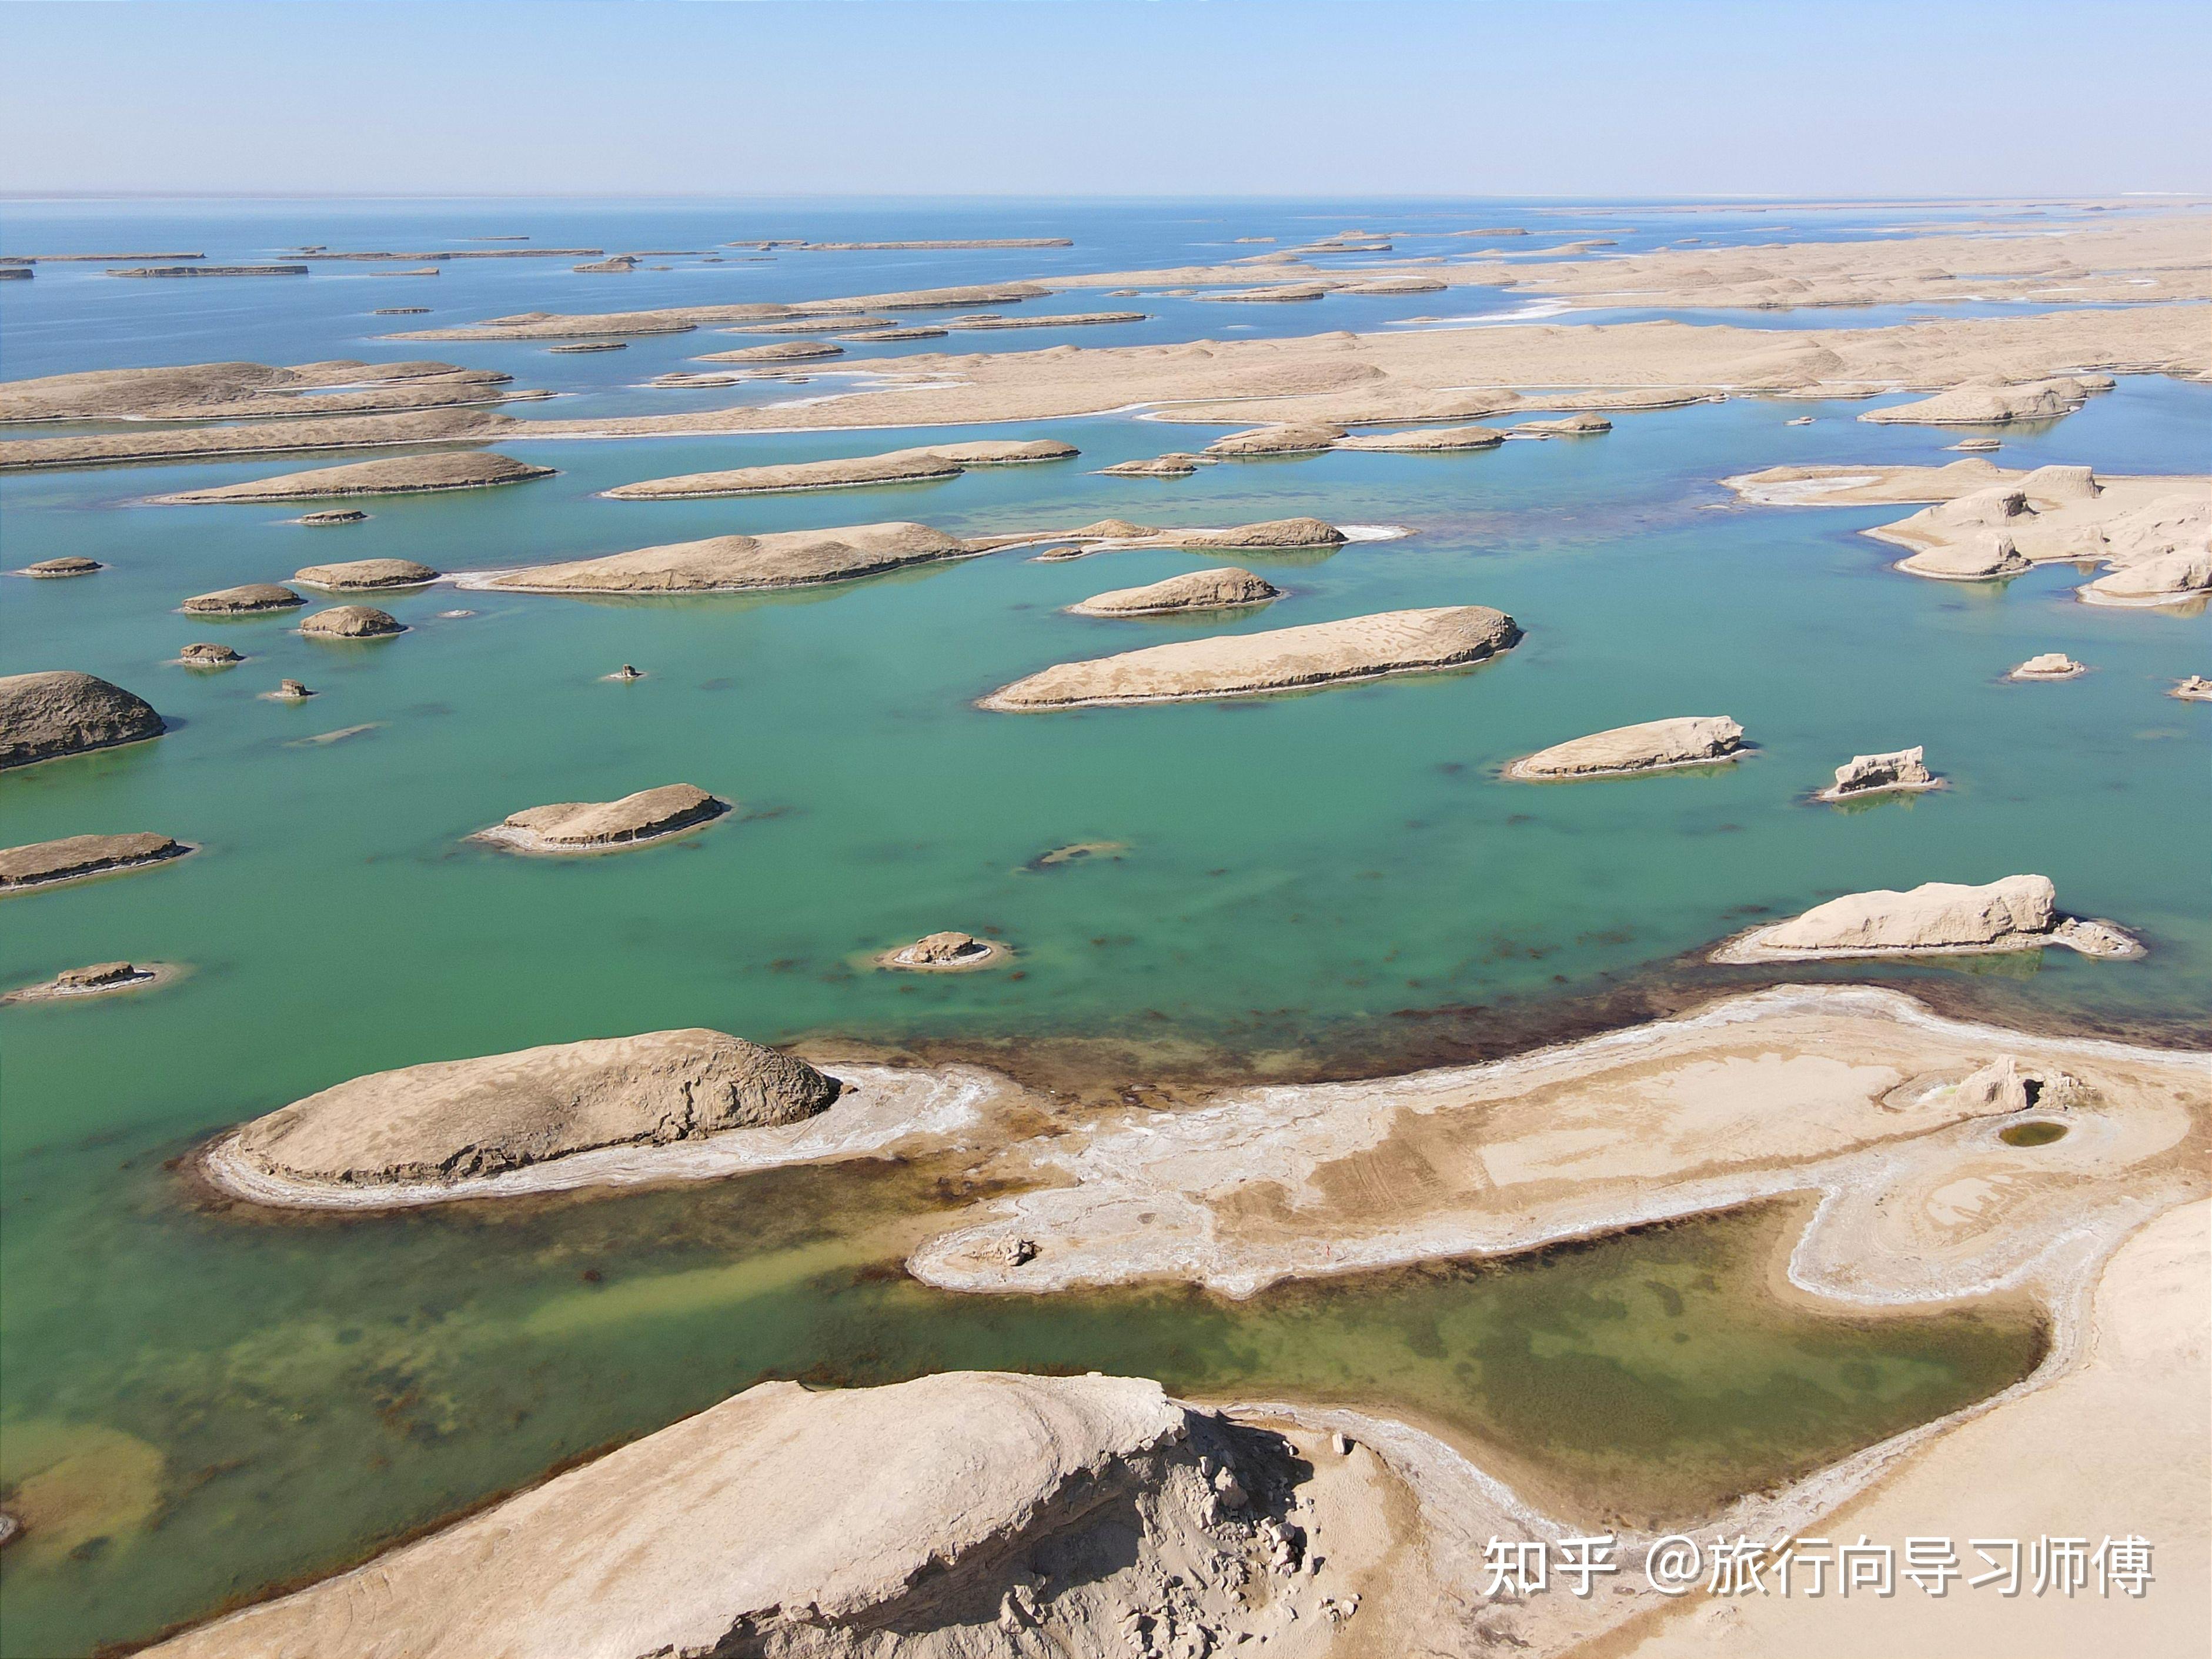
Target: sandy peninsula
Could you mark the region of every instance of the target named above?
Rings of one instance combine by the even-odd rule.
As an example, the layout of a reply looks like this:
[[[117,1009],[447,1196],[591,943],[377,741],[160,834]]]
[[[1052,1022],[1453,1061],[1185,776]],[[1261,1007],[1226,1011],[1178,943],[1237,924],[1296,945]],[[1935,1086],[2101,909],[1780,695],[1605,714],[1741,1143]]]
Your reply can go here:
[[[623,850],[663,840],[702,825],[732,811],[732,803],[686,783],[641,790],[611,802],[570,802],[530,808],[510,815],[499,824],[477,833],[471,839],[521,852],[574,856]]]
[[[0,850],[0,891],[12,891],[63,883],[158,863],[185,855],[192,848],[153,831],[114,835],[82,835]]]
[[[553,594],[690,594],[790,588],[844,581],[923,564],[973,556],[981,549],[916,522],[895,521],[830,529],[729,536],[647,548],[603,557],[462,578],[465,586]]]
[[[2054,884],[2039,875],[2020,875],[1979,886],[1931,882],[1905,892],[1881,890],[1836,898],[1786,921],[1754,928],[1715,950],[1713,962],[1738,963],[1888,956],[2003,952],[2063,945],[2094,957],[2140,956],[2141,945],[2113,925],[2068,915],[2057,909]]]
[[[1142,586],[1109,591],[1092,596],[1067,609],[1073,614],[1106,617],[1138,617],[1178,615],[1260,605],[1280,597],[1280,590],[1250,571],[1235,567],[1222,567],[1175,576]]]
[[[74,671],[52,671],[0,677],[0,771],[160,737],[165,729],[164,719],[143,699],[102,678]]]
[[[1469,665],[1510,651],[1522,635],[1510,617],[1488,607],[1468,605],[1379,614],[1259,633],[1175,642],[1094,660],[1059,665],[1000,688],[981,700],[981,708],[1009,712],[1031,712],[1251,696]]]
[[[1054,439],[1012,441],[984,441],[893,451],[872,456],[760,466],[649,480],[618,486],[603,493],[611,500],[644,500],[794,492],[943,481],[973,467],[1033,464],[1074,458],[1080,453],[1073,446]]]
[[[1511,762],[1503,769],[1505,778],[1525,781],[1564,781],[1622,776],[1688,767],[1711,766],[1736,760],[1745,752],[1741,725],[1727,716],[1670,718],[1616,728],[1567,741]]]
[[[495,487],[553,476],[556,469],[522,463],[488,452],[398,457],[323,468],[211,489],[153,497],[154,501],[167,504],[209,504],[289,501],[423,493]]]

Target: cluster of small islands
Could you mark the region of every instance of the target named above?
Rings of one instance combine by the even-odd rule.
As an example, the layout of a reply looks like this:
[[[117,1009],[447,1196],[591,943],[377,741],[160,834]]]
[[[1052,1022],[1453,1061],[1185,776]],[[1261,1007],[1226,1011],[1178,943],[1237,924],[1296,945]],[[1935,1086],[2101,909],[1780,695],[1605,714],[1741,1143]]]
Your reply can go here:
[[[1504,672],[1529,634],[1575,624],[1468,602],[1255,629],[1285,593],[1238,556],[1354,548],[1376,532],[1305,515],[1213,526],[1103,520],[965,537],[910,520],[720,536],[561,561],[447,571],[412,559],[321,557],[390,497],[537,486],[556,471],[496,453],[501,441],[1000,422],[1010,436],[623,482],[613,501],[748,498],[942,481],[976,468],[1068,466],[1079,450],[1032,427],[1106,410],[1239,430],[1102,471],[1152,481],[1334,452],[1450,454],[1597,439],[1638,413],[1732,398],[1885,400],[1860,420],[1965,431],[1948,465],[1781,465],[1715,481],[1753,508],[1897,507],[1873,529],[1905,577],[1991,587],[2044,564],[2076,567],[2078,603],[2154,613],[2212,599],[2212,480],[1994,463],[2006,428],[2063,419],[2132,373],[2212,379],[2202,216],[2152,214],[2029,240],[1977,228],[1884,240],[1601,256],[1607,241],[1376,264],[1394,239],[1363,230],[1215,264],[796,303],[511,317],[392,337],[614,351],[629,337],[714,327],[792,337],[708,354],[665,386],[743,386],[883,342],[1027,326],[1103,328],[1144,313],[988,312],[1081,287],[1272,305],[1510,281],[1569,307],[1636,292],[1689,307],[1941,302],[1971,272],[1975,295],[2070,291],[2032,313],[1778,334],[1727,324],[1551,324],[885,359],[872,385],[804,403],[572,422],[509,412],[541,397],[501,374],[435,360],[108,369],[0,385],[3,471],[404,451],[144,499],[178,510],[240,503],[295,511],[317,552],[288,577],[175,595],[176,662],[198,674],[254,674],[253,632],[194,639],[195,623],[276,619],[337,652],[425,649],[378,599],[435,589],[574,599],[819,590],[954,560],[1187,553],[1194,568],[1068,606],[1092,624],[1210,617],[1229,630],[1062,660],[971,694],[978,713],[1006,717],[1309,693],[1402,676]],[[2076,1492],[2036,1464],[2037,1436],[2107,1410],[2142,1430],[2132,1448],[2099,1442],[2119,1485],[2164,1491],[2191,1468],[2189,1299],[2203,1296],[2205,1057],[1942,1019],[1898,992],[1829,982],[1753,990],[1683,1017],[1489,1063],[1370,1083],[1245,1089],[1183,1118],[1024,1119],[1021,1087],[981,1068],[815,1061],[709,1029],[610,1036],[359,1075],[222,1130],[194,1153],[188,1177],[274,1216],[726,1178],[780,1166],[988,1143],[997,1186],[914,1252],[908,1271],[945,1289],[1040,1294],[1164,1278],[1244,1296],[1279,1279],[1466,1255],[1502,1255],[1793,1194],[1820,1200],[1788,1264],[1789,1292],[1864,1308],[2021,1291],[2049,1309],[2050,1353],[2003,1393],[1729,1509],[1727,1528],[1774,1539],[1891,1503],[1923,1529],[1990,1511],[2081,1529]],[[1621,1578],[1618,1596],[1504,1601],[1481,1592],[1481,1537],[1556,1540],[1573,1525],[1431,1433],[1344,1405],[1192,1405],[1142,1378],[949,1373],[869,1390],[766,1383],[346,1572],[161,1642],[161,1656],[646,1654],[1561,1653],[1611,1632],[1624,1654],[1787,1651],[1802,1613],[1752,1607],[1725,1638]],[[1758,967],[2068,950],[2118,963],[2144,954],[2126,919],[2083,916],[1995,847],[1985,880],[1845,893],[1734,933],[1718,900],[1708,961]],[[521,803],[471,841],[514,857],[598,860],[731,830],[737,792],[715,778],[651,781],[616,800]],[[1511,759],[1492,781],[1529,792],[1772,763],[1731,714],[1661,708]],[[0,678],[0,770],[161,739],[165,717],[139,692],[64,665]],[[404,262],[425,276],[454,258],[577,258],[583,275],[629,276],[678,252],[530,247],[348,253],[312,246],[270,265],[210,265],[198,254],[58,255],[147,279],[305,273],[321,260]],[[200,851],[161,830],[84,831],[0,851],[0,895],[160,871]],[[1837,757],[1832,776],[1769,778],[1778,795],[1841,805],[1939,790],[1975,760],[1916,745]],[[882,940],[871,966],[890,974],[979,973],[1021,961],[1024,941],[961,932]],[[191,964],[130,960],[66,967],[3,998],[25,1007],[158,992]],[[1425,1173],[1388,1195],[1327,1173],[1393,1151]],[[2030,699],[2102,667],[2048,651],[2008,674]],[[757,251],[1065,247],[1033,240],[725,246]],[[100,560],[30,560],[15,578],[98,582]],[[2169,696],[2212,703],[2212,679],[2189,676]],[[319,688],[287,677],[262,695],[296,702]],[[1656,1534],[1627,1529],[1622,1559],[1640,1562]],[[1519,227],[1454,233],[1510,243]]]

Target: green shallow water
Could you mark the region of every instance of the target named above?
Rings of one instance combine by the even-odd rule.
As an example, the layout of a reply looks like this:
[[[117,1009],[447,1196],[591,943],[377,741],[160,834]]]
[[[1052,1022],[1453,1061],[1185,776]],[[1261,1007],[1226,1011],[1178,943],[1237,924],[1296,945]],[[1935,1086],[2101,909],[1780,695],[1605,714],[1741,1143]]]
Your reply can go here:
[[[695,1192],[284,1226],[180,1206],[172,1176],[143,1158],[112,1177],[109,1202],[75,1215],[83,1265],[10,1296],[11,1349],[109,1352],[114,1358],[17,1399],[0,1452],[34,1528],[5,1557],[9,1653],[51,1653],[133,1637],[281,1580],[318,1573],[599,1446],[645,1433],[768,1376],[872,1384],[945,1369],[1097,1370],[1152,1376],[1186,1395],[1358,1401],[1410,1413],[1597,1521],[1689,1516],[1984,1395],[2031,1370],[2043,1349],[2039,1326],[2018,1308],[1855,1320],[1778,1307],[1761,1284],[1791,1220],[1779,1210],[1644,1232],[1500,1267],[1446,1263],[1278,1289],[1241,1304],[1172,1288],[1030,1298],[933,1292],[881,1262],[864,1218],[932,1200],[921,1176],[871,1168],[794,1170]],[[202,1288],[188,1304],[148,1285],[102,1283],[97,1261],[158,1254]]]
[[[1571,1261],[1509,1278],[1370,1279],[1229,1310],[1188,1295],[952,1304],[873,1273],[881,1213],[929,1197],[857,1168],[533,1212],[264,1226],[191,1211],[160,1165],[211,1132],[363,1071],[582,1036],[698,1024],[775,1042],[809,1033],[1022,1048],[1060,1036],[1156,1037],[1228,1056],[1290,1048],[1308,1072],[1402,1060],[1442,1024],[1481,1034],[1566,1000],[1663,981],[1717,992],[1747,977],[1683,963],[1719,936],[1844,890],[2043,872],[2068,906],[2142,933],[2148,957],[1845,969],[2014,1017],[2201,1035],[2212,994],[2210,710],[2162,694],[2212,662],[2206,617],[2081,606],[2062,568],[1990,589],[1911,580],[1858,531],[1891,513],[1740,507],[1714,480],[1777,461],[1944,460],[1959,434],[1856,424],[1862,405],[1735,403],[1620,417],[1610,436],[1446,458],[1356,454],[1206,469],[1179,483],[1095,478],[1092,467],[1201,443],[1220,430],[1104,416],[1031,428],[501,446],[562,476],[505,490],[370,504],[368,524],[314,532],[283,522],[297,509],[154,507],[143,497],[320,464],[300,460],[0,477],[0,564],[86,552],[112,567],[79,581],[0,580],[0,672],[76,666],[145,694],[174,724],[159,743],[0,775],[0,845],[91,830],[161,830],[204,850],[163,869],[0,902],[0,987],[118,956],[189,964],[173,986],[102,1002],[0,1008],[0,1449],[10,1473],[58,1459],[92,1530],[52,1526],[0,1555],[0,1648],[76,1653],[336,1560],[775,1371],[867,1380],[947,1364],[1100,1365],[1212,1390],[1387,1395],[1626,1505],[1769,1477],[1999,1385],[2025,1361],[2027,1337],[1914,1322],[1779,1336],[1743,1301],[1638,1265],[1570,1297]],[[1123,517],[1218,525],[1301,513],[1415,532],[1315,559],[1245,559],[1288,592],[1238,631],[1428,604],[1498,605],[1528,631],[1510,658],[1474,672],[1242,703],[1013,717],[975,710],[975,696],[1048,663],[1189,635],[1192,623],[1084,621],[1061,606],[1200,565],[1162,552],[1038,565],[1015,553],[799,596],[608,605],[434,589],[386,601],[412,631],[375,646],[316,647],[278,618],[219,624],[174,615],[182,597],[325,561],[394,554],[465,571],[701,536],[905,517],[970,532]],[[21,374],[103,362],[401,355],[326,315],[337,284],[194,296],[191,284],[55,285],[37,304],[99,307],[11,331]],[[1049,434],[1078,443],[1084,459],[896,490],[651,505],[599,500],[610,484],[692,470],[863,453],[936,438]],[[574,865],[511,858],[460,840],[517,808],[683,780],[736,798],[743,811],[678,844]],[[2005,434],[2002,463],[2088,462],[2108,472],[2202,470],[2212,388],[2133,377],[2060,423]],[[1666,714],[1738,717],[1759,749],[1735,767],[1595,785],[1506,786],[1502,762],[1585,731]],[[625,407],[675,407],[622,387],[721,338],[577,359],[461,345],[439,350]],[[1921,742],[1950,789],[1844,812],[1804,800],[1851,754]],[[1018,951],[1009,971],[930,978],[868,971],[871,953],[942,927],[1000,933]],[[1764,1403],[1755,1409],[1692,1363],[1731,1331]],[[2003,685],[2013,663],[2058,648],[2098,671],[2067,685]],[[168,665],[182,643],[224,640],[252,660],[211,676]],[[458,302],[482,315],[576,301],[557,284]],[[1023,867],[1052,847],[1105,840],[1127,852],[1044,872]],[[1590,1401],[1572,1427],[1536,1421],[1548,1393]],[[284,675],[323,692],[296,708],[259,700]],[[482,272],[447,282],[541,283],[565,275]],[[626,687],[598,678],[627,660],[651,677]],[[964,279],[939,268],[859,288]]]

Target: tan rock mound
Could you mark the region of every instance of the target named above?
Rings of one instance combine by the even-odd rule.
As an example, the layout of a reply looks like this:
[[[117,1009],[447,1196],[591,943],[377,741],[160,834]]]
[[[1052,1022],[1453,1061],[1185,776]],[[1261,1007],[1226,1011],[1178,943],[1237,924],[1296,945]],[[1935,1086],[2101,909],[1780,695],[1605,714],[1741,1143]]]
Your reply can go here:
[[[301,596],[288,587],[273,584],[248,584],[187,598],[179,609],[190,615],[236,615],[252,614],[295,607],[306,604]]]
[[[1836,800],[1874,793],[1923,790],[1939,787],[1939,781],[1924,764],[1924,746],[1917,745],[1902,750],[1854,757],[1850,762],[1836,769],[1833,786],[1820,793],[1819,799]]]
[[[1154,458],[1134,459],[1099,469],[1097,476],[1138,477],[1181,478],[1192,476],[1200,465],[1210,464],[1210,458],[1188,453],[1171,452]]]
[[[165,729],[164,719],[149,704],[132,693],[94,676],[72,671],[54,671],[0,677],[0,770],[158,737]]]
[[[1293,550],[1343,545],[1348,538],[1339,528],[1313,517],[1300,517],[1217,529],[1162,530],[1146,533],[1140,530],[1130,545],[1226,550],[1278,549]],[[1079,537],[1103,526],[1091,526],[1071,534]]]
[[[436,492],[494,487],[554,476],[554,468],[522,463],[488,451],[398,457],[317,469],[235,484],[155,497],[167,504],[198,504],[307,500],[323,498]]]
[[[1012,954],[1006,945],[956,931],[941,931],[882,954],[877,959],[878,965],[889,969],[927,972],[965,971],[998,965]]]
[[[162,861],[182,855],[192,849],[168,837],[147,831],[120,835],[82,835],[0,850],[0,891],[35,887]]]
[[[1381,278],[1350,283],[1339,289],[1340,293],[1362,295],[1398,295],[1443,291],[1449,286],[1440,278],[1411,276]]]
[[[843,347],[831,341],[808,339],[783,341],[703,355],[694,360],[706,362],[759,364],[806,361],[830,358],[843,355]]]
[[[1452,667],[1478,662],[1510,650],[1522,636],[1510,617],[1486,606],[1460,606],[1384,613],[1285,629],[1172,643],[1090,661],[1062,664],[1003,687],[981,701],[985,708],[1017,712],[1244,696]]]
[[[2082,406],[2090,390],[2071,377],[2057,377],[2016,386],[1978,380],[1914,403],[1863,412],[1857,418],[1869,423],[1909,423],[1938,425],[1998,424],[2026,420],[2055,419]]]
[[[2136,955],[2141,947],[2115,927],[2063,916],[2056,908],[2054,884],[2039,875],[2022,875],[1978,886],[1932,882],[1905,892],[1884,890],[1846,896],[1815,907],[1793,920],[1752,930],[1714,951],[1713,961],[1732,963],[1772,962],[1796,958],[2011,951],[2063,944],[2088,955]]]
[[[342,605],[314,613],[301,621],[299,631],[306,637],[339,640],[359,640],[389,636],[405,631],[404,625],[388,613],[374,607],[360,605]]]
[[[1571,437],[1602,434],[1612,430],[1612,422],[1602,415],[1587,411],[1559,418],[1518,422],[1511,429],[1513,434],[1536,438]]]
[[[38,562],[24,568],[24,574],[33,577],[47,579],[72,577],[94,574],[105,568],[101,562],[78,556],[65,556],[61,557]]]
[[[1926,578],[1947,580],[1977,580],[2004,579],[2029,570],[2032,562],[2020,553],[2013,538],[2001,531],[1973,531],[1930,546],[1897,563],[1896,569]]]
[[[2035,1109],[2049,1110],[2065,1107],[2080,1092],[2077,1080],[2057,1068],[2023,1064],[2014,1054],[2003,1054],[1966,1076],[1950,1093],[1936,1097],[1944,1109],[1976,1116],[2011,1115]]]
[[[2088,672],[2086,665],[2073,660],[2063,653],[2053,652],[2040,654],[2024,661],[2011,671],[2007,678],[2015,681],[2063,680],[2078,677]]]
[[[305,514],[294,521],[302,526],[312,527],[330,527],[366,521],[370,515],[361,509],[331,509]]]
[[[1368,1451],[1339,1457],[1317,1434],[1303,1444],[1182,1405],[1146,1380],[952,1371],[877,1389],[821,1390],[769,1382],[345,1574],[149,1649],[149,1659],[280,1659],[280,1656],[405,1654],[411,1659],[480,1659],[490,1654],[635,1659],[649,1655],[910,1656],[1212,1654],[1275,1648],[1279,1632],[1312,1632],[1297,1653],[1339,1649],[1363,1627],[1349,1584],[1413,1532],[1355,1518],[1411,1499]],[[1174,1643],[1132,1640],[1131,1631],[1176,1632]]]
[[[975,550],[960,539],[918,523],[896,521],[832,529],[728,536],[651,548],[603,557],[502,573],[481,580],[487,587],[553,593],[695,593],[802,586],[847,580],[916,565],[969,556]]]
[[[1229,434],[1207,445],[1206,453],[1218,459],[1244,459],[1313,453],[1324,451],[1346,434],[1346,428],[1332,423],[1287,423],[1265,427]]]
[[[790,492],[928,482],[953,477],[972,466],[1029,464],[1070,459],[1080,453],[1073,446],[1054,440],[1035,440],[1014,442],[981,441],[896,451],[874,456],[769,465],[678,476],[618,486],[604,493],[612,500],[640,500]]]
[[[1568,741],[1513,762],[1504,770],[1506,777],[1527,781],[1559,780],[1616,775],[1733,760],[1741,752],[1743,729],[1734,719],[1721,716],[1673,718],[1624,726]]]
[[[1478,424],[1440,428],[1432,429],[1355,435],[1337,440],[1333,447],[1345,450],[1394,453],[1446,453],[1497,447],[1508,435],[1504,429]]]
[[[2124,565],[2076,590],[2079,598],[2088,603],[2133,606],[2169,605],[2202,599],[2212,590],[2212,548],[2170,554],[2138,563]]]
[[[2181,700],[2212,702],[2212,679],[2203,676],[2191,675],[2178,682],[2168,694],[2172,696]]]
[[[609,803],[571,802],[531,808],[510,815],[498,826],[479,833],[478,839],[535,852],[568,854],[592,853],[621,848],[662,838],[708,822],[732,810],[730,803],[687,783],[643,790]]]
[[[185,665],[206,668],[226,668],[246,660],[241,654],[228,646],[212,642],[192,642],[181,648],[177,660]]]
[[[492,1174],[605,1146],[673,1143],[737,1128],[797,1122],[824,1110],[838,1094],[838,1084],[803,1061],[719,1031],[690,1029],[559,1044],[472,1059],[427,1063],[356,1078],[257,1119],[220,1142],[216,1151],[265,1177],[291,1185],[358,1187],[453,1179]]]
[[[1224,567],[1177,575],[1147,586],[1104,592],[1069,608],[1075,614],[1106,617],[1139,617],[1223,609],[1258,605],[1279,598],[1279,590],[1254,573],[1235,567]]]
[[[301,586],[331,591],[353,591],[421,586],[437,580],[441,573],[428,565],[401,558],[376,558],[310,566],[295,572],[291,580]]]

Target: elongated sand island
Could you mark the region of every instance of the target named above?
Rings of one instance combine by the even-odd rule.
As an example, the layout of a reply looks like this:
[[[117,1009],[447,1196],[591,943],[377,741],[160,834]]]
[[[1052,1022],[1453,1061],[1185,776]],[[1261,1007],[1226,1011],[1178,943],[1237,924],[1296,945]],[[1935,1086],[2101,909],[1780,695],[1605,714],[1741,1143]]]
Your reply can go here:
[[[183,613],[194,616],[250,616],[295,608],[307,603],[301,594],[280,584],[256,583],[241,585],[186,598],[179,607]]]
[[[1980,886],[1932,882],[1904,892],[1884,890],[1846,896],[1820,905],[1790,921],[1753,929],[1716,949],[1711,959],[1717,963],[1744,963],[1873,956],[2003,952],[2062,945],[2094,957],[2115,957],[2141,955],[2142,946],[2112,924],[2066,915],[2057,910],[2054,884],[2040,875],[2019,875]]]
[[[548,594],[609,595],[695,594],[797,587],[839,582],[911,567],[972,556],[981,549],[917,522],[895,521],[832,529],[728,536],[654,547],[602,557],[463,578],[465,586]]]
[[[647,500],[797,492],[941,481],[957,477],[970,467],[1034,464],[1075,458],[1079,453],[1073,446],[1051,439],[1013,441],[977,441],[894,451],[874,456],[761,466],[678,476],[621,485],[604,492],[610,500]]]
[[[1469,665],[1508,652],[1522,636],[1511,617],[1486,606],[1468,605],[1383,613],[1277,630],[1170,643],[1094,660],[1059,665],[1000,688],[979,702],[983,708],[1012,712],[1117,706],[1257,695]]]
[[[732,811],[732,803],[690,784],[672,784],[637,792],[611,802],[569,802],[531,808],[510,815],[499,824],[477,833],[473,839],[518,851],[560,855],[587,855],[636,848],[696,829]]]
[[[122,834],[88,834],[0,849],[0,893],[82,879],[158,863],[185,855],[192,848],[155,831]]]
[[[1182,614],[1252,606],[1267,603],[1280,596],[1280,590],[1254,573],[1237,567],[1223,567],[1178,575],[1139,587],[1114,590],[1097,594],[1067,609],[1073,614],[1107,617],[1137,617]]]
[[[2014,386],[1991,380],[1974,380],[1917,402],[1866,411],[1857,417],[1865,422],[1940,425],[2007,424],[2017,422],[2056,419],[2081,407],[2094,392],[2111,389],[2111,380],[2099,376],[2101,384],[2083,378],[2063,376]]]
[[[414,494],[490,488],[554,476],[554,468],[522,463],[488,451],[397,457],[313,470],[210,489],[152,497],[162,504],[223,504]]]
[[[161,735],[167,726],[161,716],[145,700],[102,678],[74,671],[51,671],[0,677],[0,770],[147,740]]]
[[[374,558],[303,567],[290,580],[302,586],[332,592],[373,591],[419,587],[438,580],[441,574],[431,566],[403,558]]]
[[[733,1130],[794,1124],[824,1111],[838,1096],[838,1083],[805,1062],[719,1031],[691,1029],[558,1044],[480,1058],[422,1064],[351,1079],[261,1117],[214,1143],[204,1157],[214,1182],[264,1202],[312,1202],[318,1190],[337,1188],[374,1198],[378,1188],[496,1175],[599,1149],[644,1144],[658,1146]]]
[[[1568,741],[1514,761],[1504,769],[1504,776],[1518,781],[1564,781],[1619,776],[1730,762],[1745,753],[1741,725],[1728,716],[1671,718],[1620,727]]]

